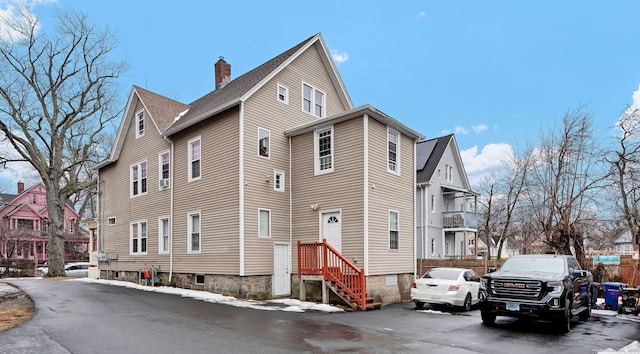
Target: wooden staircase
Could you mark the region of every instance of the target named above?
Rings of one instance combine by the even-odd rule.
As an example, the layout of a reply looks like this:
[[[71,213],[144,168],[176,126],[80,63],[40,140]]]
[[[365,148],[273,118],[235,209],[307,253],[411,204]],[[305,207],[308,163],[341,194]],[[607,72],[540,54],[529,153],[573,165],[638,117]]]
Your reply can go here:
[[[304,243],[298,240],[298,277],[306,275],[314,275],[321,276],[327,286],[346,303],[355,310],[364,311],[371,309],[377,309],[381,307],[382,302],[375,302],[374,298],[368,296],[366,290],[366,279],[362,270],[353,264],[324,240],[322,242]]]

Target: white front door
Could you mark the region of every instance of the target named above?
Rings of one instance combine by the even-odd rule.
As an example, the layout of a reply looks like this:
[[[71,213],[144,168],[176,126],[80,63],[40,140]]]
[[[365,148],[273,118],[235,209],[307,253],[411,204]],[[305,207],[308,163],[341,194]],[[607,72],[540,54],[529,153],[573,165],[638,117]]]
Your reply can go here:
[[[326,239],[329,244],[339,252],[342,252],[341,245],[342,245],[341,236],[341,213],[338,211],[334,212],[330,212],[322,213],[321,221],[322,223],[320,239]]]
[[[289,260],[289,244],[274,244],[274,274],[272,291],[274,296],[286,295],[290,295],[290,283]]]

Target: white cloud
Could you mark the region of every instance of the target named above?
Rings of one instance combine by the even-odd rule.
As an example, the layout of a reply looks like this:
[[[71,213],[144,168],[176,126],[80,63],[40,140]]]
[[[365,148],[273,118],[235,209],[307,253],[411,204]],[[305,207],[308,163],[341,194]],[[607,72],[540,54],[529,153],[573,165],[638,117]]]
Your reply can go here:
[[[348,53],[344,52],[340,53],[338,53],[338,51],[334,49],[335,50],[331,50],[331,55],[334,61],[335,61],[338,63],[342,63],[348,61]]]
[[[424,11],[420,11],[417,16],[419,18],[426,17],[427,15],[428,14]]]
[[[480,124],[472,127],[473,131],[477,133],[480,133],[485,131],[488,130],[488,126],[485,124]]]
[[[632,97],[633,101],[632,106],[632,108],[640,108],[640,84],[638,90],[634,91]]]
[[[461,134],[465,135],[469,133],[468,132],[463,126],[455,126],[453,131],[454,131],[455,134]]]
[[[25,34],[20,31],[20,28],[29,27],[29,23],[33,23],[37,21],[37,17],[29,10],[37,5],[43,3],[51,3],[55,1],[43,0],[26,1],[22,0],[10,0],[8,1],[0,1],[0,41],[16,41],[25,38]]]
[[[461,156],[468,176],[472,185],[479,181],[482,177],[503,166],[505,161],[513,155],[513,149],[509,144],[503,143],[495,143],[483,146],[482,151],[478,152],[478,147],[477,145],[469,149],[460,151]]]

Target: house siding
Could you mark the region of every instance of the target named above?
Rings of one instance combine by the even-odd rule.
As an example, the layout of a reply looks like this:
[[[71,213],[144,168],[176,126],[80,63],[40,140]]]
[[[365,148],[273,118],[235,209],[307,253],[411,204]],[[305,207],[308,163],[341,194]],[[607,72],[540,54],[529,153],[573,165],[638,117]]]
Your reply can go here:
[[[100,171],[101,204],[103,220],[100,231],[103,236],[103,252],[117,254],[117,260],[112,260],[112,265],[122,270],[136,270],[145,263],[168,268],[169,264],[168,255],[158,255],[158,215],[169,215],[170,209],[169,205],[170,195],[169,189],[159,190],[159,175],[158,156],[159,152],[169,149],[170,144],[159,136],[148,113],[145,110],[145,134],[136,140],[135,118],[133,115],[126,132],[126,136],[119,160]],[[147,250],[146,255],[130,255],[130,222],[147,221]],[[147,160],[147,194],[134,197],[130,197],[130,169],[131,165]],[[138,100],[130,114],[134,115],[144,107]],[[107,225],[106,220],[111,217],[116,217],[116,225]]]
[[[174,206],[173,235],[174,271],[178,273],[221,274],[229,274],[238,275],[240,271],[239,258],[239,160],[239,110],[235,108],[204,121],[185,132],[170,137],[174,144]],[[188,213],[200,211],[201,232],[200,253],[189,254],[187,245],[188,237]],[[189,156],[188,158],[189,140],[197,137],[201,138],[201,176],[199,180],[188,181]]]
[[[373,119],[369,119],[369,190],[369,254],[368,275],[374,275],[413,272],[414,238],[414,177],[415,173],[414,150],[414,140],[401,134],[400,145],[400,175],[387,172],[387,126]],[[399,211],[399,250],[389,250],[389,239],[388,218],[389,210]]]
[[[292,175],[289,169],[289,140],[282,132],[293,127],[317,120],[319,118],[302,111],[302,82],[309,84],[325,93],[325,108],[328,115],[346,110],[323,64],[316,46],[309,50],[303,53],[257,91],[244,103],[244,163],[245,207],[244,211],[245,231],[245,246],[244,250],[245,268],[245,275],[272,274],[274,269],[273,250],[273,243],[290,243],[290,218],[289,195],[291,188]],[[271,210],[271,238],[258,238],[258,212],[259,208]],[[270,130],[270,146],[269,159],[258,155],[258,128]],[[285,171],[285,192],[274,192],[273,181],[274,170]],[[288,87],[288,105],[278,101],[276,96],[278,84]],[[270,182],[265,182],[268,175]]]
[[[319,241],[320,229],[320,213],[327,211],[341,211],[342,254],[351,261],[364,259],[364,202],[363,183],[364,173],[363,118],[356,118],[334,125],[334,172],[316,176],[314,174],[314,133],[310,132],[294,137],[292,141],[293,190],[293,236],[295,241],[311,242]],[[293,249],[292,261],[294,265],[293,269],[297,270],[297,249]],[[309,206],[316,203],[320,205],[320,211],[314,211]],[[355,264],[362,266],[361,262]]]

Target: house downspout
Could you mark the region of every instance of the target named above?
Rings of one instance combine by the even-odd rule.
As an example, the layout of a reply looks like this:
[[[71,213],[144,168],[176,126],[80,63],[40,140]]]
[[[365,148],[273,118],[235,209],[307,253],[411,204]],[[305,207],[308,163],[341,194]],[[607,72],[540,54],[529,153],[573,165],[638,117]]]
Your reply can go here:
[[[289,272],[289,276],[291,279],[292,265],[293,260],[292,257],[293,238],[292,225],[292,190],[293,192],[292,183],[293,182],[292,175],[292,138],[288,136],[289,152],[289,169],[288,173],[289,177],[289,184],[288,182],[289,188],[289,255],[288,266],[290,270]],[[291,289],[289,289],[289,293],[291,293]],[[300,266],[298,263],[298,267]],[[300,274],[297,275],[300,276]]]
[[[369,139],[369,118],[368,114],[365,114],[363,120],[363,125],[364,135],[363,139],[364,149],[364,177],[363,175],[364,183],[364,233],[363,231],[364,237],[363,243],[364,249],[364,261],[363,268],[365,273],[365,277],[368,277],[369,273],[369,224],[369,172],[368,174],[369,167],[368,163],[369,157],[368,151]]]
[[[244,232],[245,214],[244,210],[245,202],[244,198],[245,194],[244,167],[244,102],[240,102],[239,123],[239,224],[239,274],[242,278],[245,274],[245,263],[244,259],[245,255],[245,236]]]
[[[174,210],[174,197],[173,180],[174,160],[174,143],[165,136],[164,139],[170,143],[170,167],[169,171],[170,195],[170,205],[169,228],[169,255],[170,259],[169,266],[169,283],[173,282],[172,281],[173,265],[173,238],[174,232],[173,228]]]

